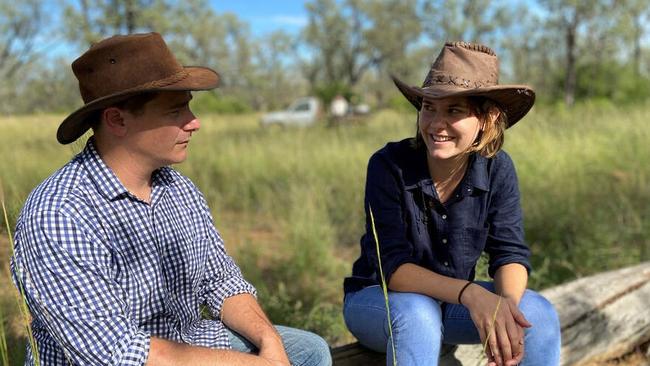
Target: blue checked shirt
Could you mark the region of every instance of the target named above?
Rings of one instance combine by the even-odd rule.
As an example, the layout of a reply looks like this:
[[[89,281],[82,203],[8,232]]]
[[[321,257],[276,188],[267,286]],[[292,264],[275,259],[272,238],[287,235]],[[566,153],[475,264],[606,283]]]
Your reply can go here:
[[[11,264],[14,281],[22,285],[29,308],[33,316],[32,327],[42,365],[143,365],[147,359],[151,336],[212,348],[230,348],[228,335],[218,316],[225,298],[241,293],[255,294],[255,288],[244,280],[238,267],[226,253],[222,239],[214,226],[206,201],[190,180],[166,166],[153,173],[151,203],[147,203],[130,194],[100,158],[91,139],[83,152],[37,187],[30,195],[17,222],[14,257]],[[215,320],[201,318],[201,305],[207,306]],[[26,364],[34,364],[32,350],[28,349]]]

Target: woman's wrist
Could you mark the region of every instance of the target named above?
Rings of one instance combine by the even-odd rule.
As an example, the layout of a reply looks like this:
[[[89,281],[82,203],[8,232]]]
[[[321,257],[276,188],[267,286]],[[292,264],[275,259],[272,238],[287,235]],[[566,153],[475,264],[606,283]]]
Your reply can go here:
[[[457,297],[457,302],[461,305],[463,305],[462,298],[465,292],[473,283],[472,281],[467,281],[467,282],[459,291]]]

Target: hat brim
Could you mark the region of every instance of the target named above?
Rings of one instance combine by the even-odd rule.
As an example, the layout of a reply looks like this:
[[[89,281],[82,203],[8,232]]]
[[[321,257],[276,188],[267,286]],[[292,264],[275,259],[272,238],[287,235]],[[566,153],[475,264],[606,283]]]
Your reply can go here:
[[[210,68],[204,67],[187,66],[183,69],[188,75],[177,82],[165,86],[137,88],[123,92],[113,94],[96,99],[86,104],[65,118],[60,125],[57,131],[57,140],[62,144],[68,144],[74,142],[90,128],[92,121],[87,120],[97,111],[103,109],[136,95],[148,92],[173,91],[193,91],[208,90],[216,88],[219,84],[220,77],[218,73]]]
[[[450,97],[457,97],[480,96],[490,99],[497,103],[507,115],[508,124],[506,128],[510,127],[523,118],[533,106],[535,99],[535,93],[529,86],[523,85],[499,85],[488,87],[467,89],[453,85],[437,85],[426,88],[422,88],[408,85],[394,76],[390,76],[397,87],[406,98],[416,109],[420,110],[422,105],[422,99],[425,97],[435,99]]]

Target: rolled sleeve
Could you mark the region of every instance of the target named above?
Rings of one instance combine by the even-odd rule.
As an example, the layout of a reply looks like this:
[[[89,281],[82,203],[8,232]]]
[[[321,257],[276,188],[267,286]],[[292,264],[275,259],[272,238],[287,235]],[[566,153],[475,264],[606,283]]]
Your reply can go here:
[[[77,365],[144,365],[148,355],[150,334],[139,329],[127,314],[127,306],[122,299],[126,298],[120,288],[110,277],[110,251],[91,234],[60,212],[40,211],[25,219],[25,226],[16,238],[17,248],[13,262],[14,281],[23,289],[27,303],[36,322],[43,325],[62,350],[68,360]]]
[[[526,244],[524,238],[523,215],[520,203],[520,196],[515,168],[513,163],[506,153],[498,156],[500,160],[497,170],[494,175],[494,181],[500,184],[493,184],[492,199],[489,211],[489,231],[485,249],[489,256],[489,265],[488,270],[489,274],[492,278],[499,267],[512,263],[518,263],[524,266],[530,274],[531,268],[529,260],[530,250]]]
[[[205,224],[209,242],[209,256],[206,268],[206,275],[201,288],[200,295],[202,299],[207,305],[214,316],[219,317],[221,312],[224,300],[229,297],[244,293],[248,293],[254,296],[258,296],[254,286],[245,280],[241,271],[232,258],[226,252],[223,240],[214,226],[213,221],[206,204],[204,201],[203,205]]]
[[[401,189],[396,177],[390,170],[386,163],[380,155],[375,154],[369,161],[367,174],[365,206],[366,214],[366,233],[362,240],[363,250],[367,257],[368,263],[379,273],[376,243],[374,237],[370,213],[372,209],[381,258],[382,267],[386,282],[389,283],[394,272],[402,265],[406,263],[416,263],[413,253],[413,245],[407,236],[407,232],[402,205]]]

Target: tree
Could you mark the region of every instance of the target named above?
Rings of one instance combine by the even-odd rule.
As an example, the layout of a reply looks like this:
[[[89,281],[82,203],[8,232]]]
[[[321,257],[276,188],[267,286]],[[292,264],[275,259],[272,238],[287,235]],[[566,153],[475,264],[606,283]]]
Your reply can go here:
[[[44,16],[42,10],[41,2],[37,0],[14,1],[8,0],[0,0],[0,76],[5,80],[14,76],[17,71],[22,67],[28,64],[33,60],[37,53],[35,51],[36,40],[44,21]]]
[[[619,14],[618,21],[618,25],[614,32],[622,35],[623,44],[632,44],[632,57],[633,67],[638,77],[642,74],[642,41],[648,32],[648,23],[650,23],[650,8],[646,0],[626,0],[614,2],[614,5],[617,9]]]
[[[368,71],[397,67],[406,56],[409,46],[417,42],[421,31],[416,12],[417,1],[413,0],[406,1],[388,0],[377,1],[367,0],[348,0],[341,3],[331,0],[315,0],[306,4],[309,17],[309,23],[304,35],[304,41],[312,49],[312,56],[304,68],[306,76],[312,85],[320,85],[327,90],[325,97],[326,101],[337,93],[350,94]]]
[[[598,14],[599,8],[603,5],[602,1],[593,1],[587,2],[579,0],[542,0],[540,4],[547,9],[549,14],[548,28],[557,28],[562,34],[565,55],[564,94],[564,101],[567,106],[572,106],[575,102],[575,97],[577,77],[577,56],[579,31],[593,18]]]
[[[511,4],[504,4],[488,0],[452,0],[448,1],[436,0],[425,0],[423,5],[421,18],[426,32],[431,39],[437,44],[441,44],[446,41],[456,41],[479,42],[496,48],[503,35],[513,23],[516,17]]]
[[[298,58],[296,49],[298,45],[296,38],[282,31],[275,31],[263,37],[254,44],[253,63],[255,67],[255,76],[252,82],[255,100],[254,105],[260,109],[276,109],[287,105],[293,100],[305,92],[305,81],[294,61]]]
[[[159,15],[159,11],[168,6],[163,0],[67,0],[64,9],[64,15],[66,22],[65,32],[68,39],[81,45],[84,50],[91,44],[109,35],[133,33],[139,31],[152,29],[151,25]]]

